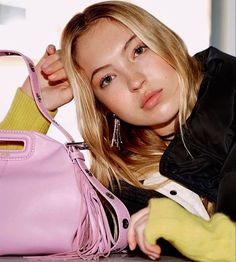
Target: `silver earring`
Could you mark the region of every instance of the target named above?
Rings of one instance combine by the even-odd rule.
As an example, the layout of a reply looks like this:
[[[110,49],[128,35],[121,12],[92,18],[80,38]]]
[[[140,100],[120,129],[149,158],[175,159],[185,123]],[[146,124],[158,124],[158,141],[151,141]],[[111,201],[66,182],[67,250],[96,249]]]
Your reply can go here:
[[[111,147],[116,146],[120,151],[120,147],[122,143],[121,135],[120,130],[120,122],[119,118],[117,118],[115,114],[113,114],[114,122],[114,126],[112,138]]]

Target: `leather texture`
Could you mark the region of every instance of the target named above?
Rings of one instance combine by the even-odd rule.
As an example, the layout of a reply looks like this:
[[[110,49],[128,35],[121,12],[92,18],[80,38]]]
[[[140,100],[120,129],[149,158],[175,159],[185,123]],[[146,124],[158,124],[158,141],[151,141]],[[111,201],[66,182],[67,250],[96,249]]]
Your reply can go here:
[[[16,130],[0,130],[0,144],[18,143],[24,146],[20,149],[0,149],[0,255],[47,255],[51,257],[92,259],[107,256],[112,252],[119,252],[127,246],[126,233],[130,216],[124,204],[95,178],[86,166],[84,156],[68,132],[52,119],[43,105],[37,79],[32,61],[21,53],[9,50],[0,51],[0,56],[9,55],[18,55],[24,59],[28,67],[32,89],[36,103],[44,116],[65,135],[67,141],[63,144],[50,137],[36,132]],[[100,198],[108,202],[113,209],[116,220],[118,235],[114,238],[109,226],[108,220]]]

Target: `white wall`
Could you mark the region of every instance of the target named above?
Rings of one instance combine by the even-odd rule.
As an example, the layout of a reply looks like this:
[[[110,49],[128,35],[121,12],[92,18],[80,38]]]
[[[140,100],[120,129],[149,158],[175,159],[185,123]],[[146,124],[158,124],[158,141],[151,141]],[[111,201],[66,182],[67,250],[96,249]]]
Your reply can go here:
[[[26,17],[22,20],[13,20],[6,24],[0,24],[0,49],[12,49],[20,51],[29,56],[36,62],[42,54],[47,44],[52,43],[59,47],[60,34],[66,22],[73,15],[79,11],[83,10],[86,6],[99,1],[91,0],[82,1],[76,0],[43,0],[39,1],[23,0],[0,0],[0,4],[6,4],[26,8]],[[133,0],[132,2],[145,8],[181,36],[186,43],[190,53],[193,54],[209,46],[210,32],[210,0]],[[0,103],[1,107],[0,114],[0,119],[2,119],[6,113],[15,92],[16,87],[21,85],[27,74],[24,65],[18,60],[11,58],[6,59],[0,58],[0,93]],[[81,140],[77,130],[73,102],[60,110],[57,116],[57,120],[65,126],[70,133],[77,139]],[[65,140],[54,129],[50,129],[50,135],[60,140]]]

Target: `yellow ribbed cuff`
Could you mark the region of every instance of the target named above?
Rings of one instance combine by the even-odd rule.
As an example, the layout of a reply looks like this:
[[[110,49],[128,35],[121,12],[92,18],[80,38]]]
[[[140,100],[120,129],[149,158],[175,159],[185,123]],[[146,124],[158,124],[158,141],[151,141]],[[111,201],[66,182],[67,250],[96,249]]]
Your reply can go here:
[[[38,132],[46,134],[50,125],[50,124],[47,119],[44,118],[37,107],[33,99],[25,94],[19,87],[17,91],[10,108],[6,116],[2,122],[0,124],[0,129],[23,130],[29,130]],[[57,111],[51,111],[50,113],[52,117],[55,117]]]
[[[150,211],[148,220],[145,231],[146,240],[151,244],[155,244],[157,239],[163,238],[170,242],[174,246],[185,256],[195,261],[206,262],[213,262],[217,261],[224,262],[230,262],[235,261],[235,244],[236,224],[225,215],[219,213],[214,215],[209,222],[199,217],[192,214],[172,200],[165,198],[161,198],[159,199],[151,199],[149,202]]]

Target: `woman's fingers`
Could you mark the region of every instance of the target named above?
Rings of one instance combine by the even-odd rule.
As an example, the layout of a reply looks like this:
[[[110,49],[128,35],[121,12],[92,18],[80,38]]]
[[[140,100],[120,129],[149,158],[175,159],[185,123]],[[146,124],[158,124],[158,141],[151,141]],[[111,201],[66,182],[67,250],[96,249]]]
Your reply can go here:
[[[148,218],[148,214],[143,215],[145,216],[140,217],[140,218],[135,224],[135,232],[136,242],[138,243],[140,250],[148,256],[153,259],[156,259],[160,257],[161,248],[157,245],[152,245],[148,243],[145,237],[145,229],[147,222]]]
[[[45,59],[44,60],[41,67],[42,71],[47,75],[52,73],[63,68],[63,64],[62,64],[60,56],[60,52],[58,50],[57,52],[49,56]]]
[[[68,79],[61,60],[60,54],[60,50],[56,50],[54,46],[48,46],[46,51],[47,55],[43,59],[40,65],[41,73],[44,79],[39,79],[40,81],[41,88],[43,95],[44,102],[48,110],[53,110],[71,101],[73,98],[72,90],[68,82]]]
[[[60,69],[49,75],[48,78],[50,81],[60,81],[67,80],[67,76],[65,71],[63,67],[62,69]]]
[[[149,256],[152,260],[156,260],[156,259],[160,258],[161,250],[160,246],[158,245],[153,245],[149,244],[145,238],[144,236],[144,240],[143,247],[144,245],[144,250],[143,252]]]
[[[157,245],[152,245],[147,242],[145,238],[145,234],[144,234],[147,221],[149,213],[149,209],[148,207],[141,210],[132,216],[130,222],[128,230],[128,241],[130,249],[134,250],[136,247],[138,243],[140,250],[148,256],[153,260],[155,260],[160,257],[161,250],[159,246]]]
[[[127,236],[128,241],[130,250],[134,250],[135,249],[137,244],[136,237],[135,227],[136,223],[143,215],[148,214],[149,210],[148,206],[147,208],[142,209],[133,215],[131,217],[129,224]]]
[[[41,69],[42,69],[43,75],[44,73],[47,77],[49,81],[62,81],[67,80],[67,76],[62,63],[60,56],[60,51],[55,51],[57,52],[49,56],[43,61]]]
[[[46,50],[44,54],[38,63],[36,67],[36,72],[38,77],[38,81],[41,89],[45,106],[49,110],[53,110],[69,102],[73,99],[73,95],[72,90],[68,82],[67,77],[62,62],[60,58],[60,50],[56,50],[55,45],[49,45]],[[28,95],[32,97],[31,87],[28,77],[21,89]]]
[[[42,91],[43,101],[44,99],[44,104],[48,110],[54,110],[63,105],[69,102],[73,99],[73,94],[70,86],[68,82],[67,81],[63,82],[63,83],[55,85],[45,87]]]

